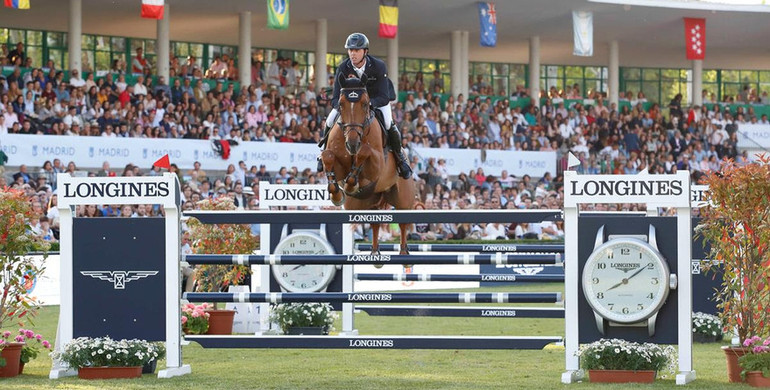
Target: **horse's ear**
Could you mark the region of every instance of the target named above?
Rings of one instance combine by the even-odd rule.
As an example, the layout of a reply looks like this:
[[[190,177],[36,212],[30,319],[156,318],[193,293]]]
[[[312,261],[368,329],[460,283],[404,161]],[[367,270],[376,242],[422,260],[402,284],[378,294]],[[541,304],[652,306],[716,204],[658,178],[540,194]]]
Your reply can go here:
[[[362,77],[360,78],[362,87],[366,87],[368,78],[367,78],[366,74],[362,74]]]

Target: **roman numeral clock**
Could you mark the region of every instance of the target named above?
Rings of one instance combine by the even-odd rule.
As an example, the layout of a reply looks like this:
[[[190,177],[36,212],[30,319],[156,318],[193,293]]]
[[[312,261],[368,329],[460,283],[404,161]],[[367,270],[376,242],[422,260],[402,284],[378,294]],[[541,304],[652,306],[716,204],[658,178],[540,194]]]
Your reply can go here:
[[[582,283],[585,299],[593,311],[598,331],[602,335],[607,335],[607,326],[647,327],[648,335],[654,337],[658,312],[666,301],[670,290],[677,287],[677,276],[670,273],[667,261],[657,248],[656,230],[653,225],[649,225],[648,235],[609,235],[605,243],[605,226],[601,226],[598,231],[593,251],[585,262],[582,275]]]

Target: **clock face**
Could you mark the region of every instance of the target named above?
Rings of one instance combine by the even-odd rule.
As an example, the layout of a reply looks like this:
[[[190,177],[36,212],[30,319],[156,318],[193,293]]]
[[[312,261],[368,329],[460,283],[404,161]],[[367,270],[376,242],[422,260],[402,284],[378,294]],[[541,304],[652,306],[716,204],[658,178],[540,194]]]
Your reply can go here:
[[[276,265],[272,266],[273,275],[282,288],[290,292],[315,292],[323,290],[334,277],[336,270],[335,265],[311,265]],[[316,234],[308,232],[298,232],[288,236],[280,242],[274,250],[274,254],[281,255],[312,255],[333,254],[334,250],[328,242]]]
[[[633,238],[619,238],[607,242],[596,248],[586,262],[583,272],[582,284],[586,300],[598,314],[608,320],[619,323],[636,323],[648,318],[658,311],[665,301],[669,290],[669,271],[667,263],[656,249],[644,241]]]

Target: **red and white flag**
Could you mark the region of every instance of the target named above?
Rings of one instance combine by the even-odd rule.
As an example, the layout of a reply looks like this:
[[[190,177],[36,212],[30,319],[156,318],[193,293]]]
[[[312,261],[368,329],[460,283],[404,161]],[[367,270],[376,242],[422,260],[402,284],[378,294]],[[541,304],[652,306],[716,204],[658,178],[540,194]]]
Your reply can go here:
[[[706,42],[705,37],[706,33],[705,28],[706,20],[701,18],[684,18],[685,35],[686,45],[686,58],[689,60],[703,60],[705,57]]]
[[[142,0],[141,15],[142,18],[163,19],[164,11],[164,0]]]

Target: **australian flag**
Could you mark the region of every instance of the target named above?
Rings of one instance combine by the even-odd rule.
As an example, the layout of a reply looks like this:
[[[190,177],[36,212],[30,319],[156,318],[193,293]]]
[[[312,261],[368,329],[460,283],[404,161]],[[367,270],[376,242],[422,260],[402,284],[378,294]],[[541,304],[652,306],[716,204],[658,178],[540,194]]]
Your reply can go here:
[[[480,22],[480,42],[481,46],[490,47],[496,47],[496,17],[495,4],[490,2],[479,2],[478,6]]]

